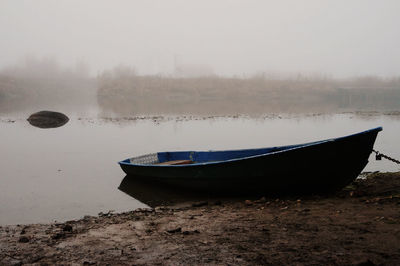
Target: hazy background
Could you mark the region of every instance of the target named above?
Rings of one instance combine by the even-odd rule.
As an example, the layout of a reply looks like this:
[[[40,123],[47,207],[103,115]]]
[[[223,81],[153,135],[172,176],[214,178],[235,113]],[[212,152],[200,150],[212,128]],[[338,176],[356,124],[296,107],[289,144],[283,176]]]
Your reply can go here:
[[[52,109],[70,113],[98,109],[103,116],[174,115],[188,114],[201,115],[224,115],[282,113],[309,113],[359,111],[400,112],[400,19],[398,15],[400,1],[323,1],[319,0],[297,1],[176,1],[115,1],[87,0],[83,1],[61,0],[10,1],[0,0],[0,112],[32,112],[45,109]]]
[[[320,73],[337,78],[359,75],[395,76],[400,72],[400,2],[396,0],[375,1],[365,0],[342,0],[266,1],[204,0],[200,1],[182,0],[157,1],[51,0],[0,0],[0,69],[25,60],[25,56],[35,56],[39,58],[56,58],[60,64],[73,67],[84,62],[92,75],[121,64],[135,67],[139,74],[174,74],[178,66],[186,65],[205,73],[212,72],[219,75],[237,76],[250,75],[260,72],[297,74]]]

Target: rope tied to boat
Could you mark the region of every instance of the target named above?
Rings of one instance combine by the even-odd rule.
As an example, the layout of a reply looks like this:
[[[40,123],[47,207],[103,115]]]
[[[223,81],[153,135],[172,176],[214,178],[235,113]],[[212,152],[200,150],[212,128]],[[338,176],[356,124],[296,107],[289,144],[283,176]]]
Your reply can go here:
[[[372,151],[376,154],[376,160],[381,160],[382,157],[395,163],[400,164],[400,161],[393,158],[380,152],[373,149]]]

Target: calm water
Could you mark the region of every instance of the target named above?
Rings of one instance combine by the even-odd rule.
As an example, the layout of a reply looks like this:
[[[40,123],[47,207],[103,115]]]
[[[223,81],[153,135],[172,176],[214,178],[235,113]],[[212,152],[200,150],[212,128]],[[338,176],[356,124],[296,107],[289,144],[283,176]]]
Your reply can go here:
[[[113,121],[95,118],[86,118],[82,119],[72,116],[70,122],[63,127],[54,129],[41,129],[30,126],[22,115],[0,118],[0,224],[30,223],[68,220],[111,210],[124,211],[147,206],[117,189],[125,175],[117,164],[119,160],[146,153],[170,150],[183,150],[234,149],[282,145],[307,142],[350,134],[382,125],[384,129],[378,136],[375,148],[396,158],[400,158],[400,143],[398,139],[400,128],[400,118],[388,116],[368,116],[360,117],[353,114],[332,115],[258,119],[242,118],[217,118],[201,120],[188,120],[178,121],[174,119],[155,122],[151,119],[131,121],[127,120]],[[371,157],[370,162],[364,171],[399,171],[399,166],[387,161],[376,161]],[[14,123],[7,122],[7,119],[15,119]]]

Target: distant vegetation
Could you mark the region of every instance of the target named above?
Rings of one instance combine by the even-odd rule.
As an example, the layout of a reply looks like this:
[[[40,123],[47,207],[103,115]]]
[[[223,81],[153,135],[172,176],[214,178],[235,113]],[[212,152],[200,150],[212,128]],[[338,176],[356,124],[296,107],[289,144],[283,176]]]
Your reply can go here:
[[[139,76],[133,68],[121,66],[102,73],[95,79],[89,77],[87,66],[78,63],[74,69],[61,68],[53,59],[31,59],[20,65],[0,70],[0,112],[46,110],[50,108],[64,106],[70,107],[96,104],[96,96],[101,112],[105,115],[112,113],[118,116],[161,115],[198,115],[202,116],[215,115],[260,115],[272,113],[313,113],[359,111],[400,111],[400,78],[361,77],[349,79],[337,79],[321,76],[312,76],[280,77],[262,74],[247,78],[210,76],[196,77]]]
[[[82,63],[78,63],[74,69],[60,67],[54,59],[44,59],[28,58],[23,63],[13,67],[9,67],[0,71],[0,112],[16,111],[48,108],[53,106],[86,104],[88,97],[94,97],[93,89],[90,93],[89,88],[95,88],[94,81],[88,77],[88,68]]]
[[[321,112],[364,111],[400,110],[400,78],[383,79],[378,77],[362,77],[342,80],[320,77],[275,78],[270,76],[260,75],[248,78],[231,78],[214,76],[193,78],[181,78],[154,76],[138,76],[131,68],[120,68],[105,72],[98,77],[98,102],[103,111],[126,116],[133,115],[183,114],[198,115],[235,115],[239,114],[258,115],[269,113]]]

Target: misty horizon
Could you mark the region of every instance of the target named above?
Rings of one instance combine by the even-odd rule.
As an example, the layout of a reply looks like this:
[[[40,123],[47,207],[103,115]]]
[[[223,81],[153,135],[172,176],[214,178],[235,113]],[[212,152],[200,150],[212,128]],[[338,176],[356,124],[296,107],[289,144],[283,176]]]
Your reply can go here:
[[[2,39],[0,46],[0,70],[23,63],[26,58],[50,59],[73,70],[78,65],[85,66],[90,75],[94,76],[120,65],[132,67],[140,75],[179,76],[178,69],[182,75],[207,75],[247,77],[262,73],[273,73],[277,75],[319,75],[337,78],[346,78],[356,76],[374,76],[385,77],[398,76],[400,72],[400,36],[398,12],[400,3],[396,1],[336,1],[324,2],[313,0],[299,2],[283,1],[253,1],[249,2],[233,1],[172,1],[164,2],[142,1],[42,1],[0,1],[0,32]]]
[[[133,65],[129,65],[119,64],[114,66],[110,66],[100,71],[94,73],[86,62],[82,61],[77,61],[73,64],[69,65],[61,64],[59,60],[55,57],[39,57],[30,55],[22,57],[14,63],[0,68],[0,76],[6,77],[43,79],[55,78],[66,79],[70,78],[97,79],[105,75],[121,75],[151,77],[176,78],[211,78],[209,77],[219,78],[251,79],[255,78],[269,80],[324,80],[347,81],[365,79],[372,79],[384,81],[397,80],[400,78],[400,72],[395,75],[388,75],[368,74],[339,77],[333,75],[329,73],[317,72],[306,72],[298,71],[294,72],[284,71],[261,71],[250,73],[246,73],[226,75],[215,73],[212,68],[206,65],[186,64],[178,65],[168,73],[144,73],[139,70]]]
[[[225,1],[212,2],[208,0],[202,2],[173,0],[167,2],[147,1],[93,1],[60,0],[56,2],[48,0],[28,1],[0,1],[0,104],[0,112],[36,108],[55,108],[70,105],[72,109],[98,105],[102,112],[112,112],[120,115],[173,113],[220,114],[287,112],[339,112],[345,110],[399,110],[400,68],[400,32],[397,11],[400,4],[395,1],[376,2],[355,0],[344,3],[310,0],[299,2],[287,1]]]

